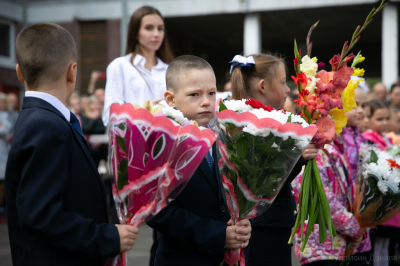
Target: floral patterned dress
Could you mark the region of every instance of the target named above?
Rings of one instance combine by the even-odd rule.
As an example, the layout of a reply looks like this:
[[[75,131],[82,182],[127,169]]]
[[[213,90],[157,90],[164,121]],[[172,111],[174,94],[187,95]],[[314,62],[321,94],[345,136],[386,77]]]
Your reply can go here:
[[[316,159],[322,181],[329,203],[331,210],[331,216],[337,232],[337,236],[333,238],[329,238],[323,243],[319,243],[319,238],[318,225],[314,225],[314,230],[310,236],[307,244],[303,252],[300,251],[301,243],[300,239],[301,235],[300,228],[296,233],[294,240],[296,255],[302,265],[321,260],[343,260],[347,243],[347,238],[354,238],[358,235],[361,228],[358,222],[351,211],[351,206],[354,190],[354,183],[351,175],[347,175],[349,167],[347,160],[342,159],[342,156],[335,145],[325,145],[324,149],[320,149]],[[302,173],[291,183],[297,200],[302,178]],[[355,252],[363,252],[370,249],[369,236],[362,242],[368,242]],[[328,228],[326,233],[329,234]]]

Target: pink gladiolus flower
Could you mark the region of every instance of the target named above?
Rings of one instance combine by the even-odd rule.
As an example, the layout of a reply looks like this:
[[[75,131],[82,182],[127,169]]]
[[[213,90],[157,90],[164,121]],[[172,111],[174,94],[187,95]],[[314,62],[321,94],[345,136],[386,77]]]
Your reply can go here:
[[[321,117],[321,118],[317,120],[316,125],[318,129],[312,141],[316,146],[317,148],[321,148],[326,144],[330,143],[335,137],[336,135],[335,126],[335,122],[334,122],[328,117]]]
[[[354,72],[353,68],[345,66],[344,66],[334,73],[333,79],[333,83],[334,85],[343,87],[344,90],[345,86],[346,88],[351,76]]]
[[[318,72],[315,77],[320,79],[316,84],[317,87],[316,92],[318,94],[322,93],[327,91],[333,93],[335,90],[337,86],[334,84],[333,83],[333,79],[335,72],[328,72],[324,70],[322,70]]]

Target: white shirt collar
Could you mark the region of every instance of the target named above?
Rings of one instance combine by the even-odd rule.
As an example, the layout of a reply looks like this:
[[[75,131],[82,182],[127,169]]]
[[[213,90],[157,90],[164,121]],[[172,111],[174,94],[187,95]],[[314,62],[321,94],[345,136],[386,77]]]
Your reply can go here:
[[[57,109],[57,110],[61,112],[68,122],[70,122],[70,110],[58,99],[52,95],[46,93],[35,91],[26,91],[25,93],[25,97],[35,97],[43,100],[47,102]]]
[[[146,58],[138,54],[136,54],[135,59],[134,57],[133,63],[137,68],[138,66],[141,70],[145,70],[149,71],[144,66],[146,62]],[[167,69],[168,65],[164,63],[161,59],[157,57],[157,65],[152,68],[155,69]],[[129,54],[128,57],[130,61],[130,59],[132,54]]]

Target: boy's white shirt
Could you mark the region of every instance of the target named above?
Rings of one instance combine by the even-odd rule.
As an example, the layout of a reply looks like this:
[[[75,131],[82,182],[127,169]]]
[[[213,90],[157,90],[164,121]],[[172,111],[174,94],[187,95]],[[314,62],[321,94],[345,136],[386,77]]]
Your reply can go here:
[[[50,94],[42,92],[34,91],[26,91],[25,93],[25,97],[33,97],[41,99],[49,103],[50,104],[59,111],[61,112],[68,122],[70,122],[70,110],[57,98]]]

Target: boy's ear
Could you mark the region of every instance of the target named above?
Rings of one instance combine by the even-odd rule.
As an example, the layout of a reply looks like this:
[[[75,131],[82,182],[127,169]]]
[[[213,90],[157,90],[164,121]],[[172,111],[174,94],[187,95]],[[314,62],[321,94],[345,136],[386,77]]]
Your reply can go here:
[[[175,97],[174,92],[168,89],[164,94],[164,97],[166,102],[169,106],[174,108],[176,107],[175,104]]]
[[[67,74],[67,82],[70,83],[74,83],[76,79],[77,73],[77,64],[78,63],[74,62],[69,66]]]
[[[16,71],[17,77],[20,82],[25,85],[24,79],[22,75],[22,73],[20,69],[19,64],[17,64],[16,67]]]

